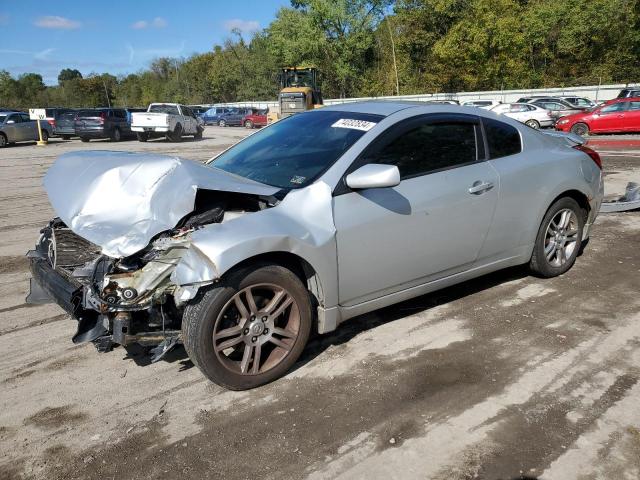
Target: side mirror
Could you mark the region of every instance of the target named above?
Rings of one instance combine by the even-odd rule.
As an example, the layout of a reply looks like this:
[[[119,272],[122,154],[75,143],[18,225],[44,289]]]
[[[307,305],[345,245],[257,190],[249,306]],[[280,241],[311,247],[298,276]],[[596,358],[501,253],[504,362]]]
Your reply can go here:
[[[350,188],[355,189],[384,188],[397,186],[400,182],[400,173],[398,167],[394,165],[376,164],[368,164],[359,168],[355,171],[346,176],[346,183]]]

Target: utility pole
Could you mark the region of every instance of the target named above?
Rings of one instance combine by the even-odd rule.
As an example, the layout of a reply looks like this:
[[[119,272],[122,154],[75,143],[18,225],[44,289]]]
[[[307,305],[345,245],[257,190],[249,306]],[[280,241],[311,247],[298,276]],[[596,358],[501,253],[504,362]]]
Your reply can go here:
[[[394,67],[395,75],[396,91],[396,95],[398,96],[400,95],[399,88],[399,81],[397,65],[395,49],[395,44],[393,35],[390,23],[390,19],[387,15],[385,18],[388,28],[391,42],[392,50],[392,55]]]
[[[111,108],[109,96],[106,84],[104,80],[105,79],[102,79],[103,87],[104,85],[105,94],[107,99],[108,107]]]

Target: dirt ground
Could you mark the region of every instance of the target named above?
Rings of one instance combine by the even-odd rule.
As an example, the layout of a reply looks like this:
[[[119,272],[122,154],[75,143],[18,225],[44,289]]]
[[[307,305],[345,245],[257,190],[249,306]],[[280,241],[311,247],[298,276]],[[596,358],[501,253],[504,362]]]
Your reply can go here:
[[[229,392],[206,381],[179,348],[165,361],[149,365],[146,357],[119,349],[100,355],[91,344],[75,346],[70,342],[76,326],[56,305],[25,306],[29,275],[24,253],[34,245],[38,231],[53,214],[41,185],[43,174],[60,152],[89,148],[164,152],[202,161],[248,133],[243,129],[209,127],[203,141],[165,142],[56,142],[46,147],[14,146],[0,151],[0,479],[206,478],[421,479],[640,479],[640,212],[600,215],[586,250],[569,273],[551,280],[536,279],[516,267],[354,319],[334,333],[314,339],[292,373],[273,384],[248,392]],[[621,193],[628,180],[640,181],[640,150],[604,152],[607,193]]]

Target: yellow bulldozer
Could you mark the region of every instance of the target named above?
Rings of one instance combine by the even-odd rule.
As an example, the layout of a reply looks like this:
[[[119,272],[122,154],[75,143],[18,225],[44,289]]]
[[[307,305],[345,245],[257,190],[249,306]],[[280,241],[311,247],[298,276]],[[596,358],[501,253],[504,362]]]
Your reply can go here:
[[[319,73],[316,67],[283,67],[278,77],[281,89],[278,96],[278,108],[269,110],[268,121],[270,123],[286,117],[290,115],[321,107],[323,104],[321,90],[319,86]]]

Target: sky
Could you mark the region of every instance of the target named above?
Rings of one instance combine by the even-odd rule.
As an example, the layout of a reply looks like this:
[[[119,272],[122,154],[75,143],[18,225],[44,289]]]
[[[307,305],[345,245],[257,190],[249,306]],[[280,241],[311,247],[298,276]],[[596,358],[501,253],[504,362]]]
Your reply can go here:
[[[83,0],[56,0],[45,2],[30,0],[0,0],[0,70],[7,70],[15,77],[27,72],[40,73],[47,85],[56,85],[59,71],[64,68],[76,68],[85,76],[92,72],[118,75],[138,71],[148,66],[151,60],[159,56],[187,57],[194,53],[209,51],[217,44],[221,44],[234,28],[239,28],[248,39],[253,31],[267,27],[281,6],[290,6],[290,0],[109,0],[105,1]]]

